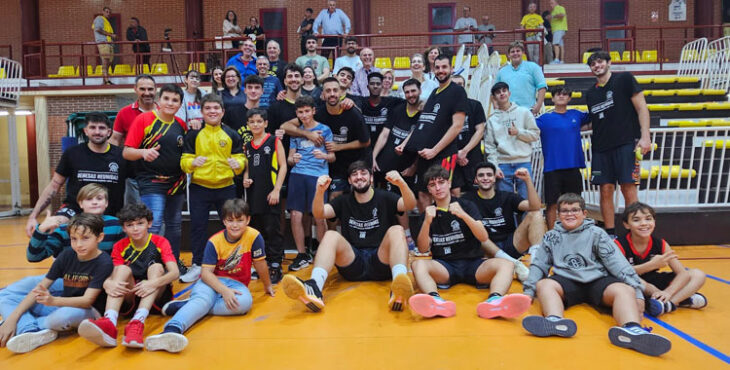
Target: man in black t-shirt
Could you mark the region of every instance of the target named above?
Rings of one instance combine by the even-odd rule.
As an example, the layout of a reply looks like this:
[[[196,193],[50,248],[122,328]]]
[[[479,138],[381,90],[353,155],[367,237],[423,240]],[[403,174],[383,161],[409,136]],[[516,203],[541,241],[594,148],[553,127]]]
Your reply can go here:
[[[449,317],[455,314],[455,302],[442,300],[437,290],[437,285],[451,286],[458,283],[479,284],[489,284],[491,292],[487,300],[477,306],[477,314],[483,318],[508,317],[517,317],[527,310],[531,303],[531,298],[521,294],[506,294],[511,284],[514,265],[503,259],[494,258],[485,260],[481,246],[488,238],[488,233],[480,221],[481,217],[477,208],[471,201],[452,197],[450,191],[449,171],[437,165],[434,165],[425,172],[424,180],[435,204],[428,206],[422,217],[422,226],[417,239],[418,250],[423,253],[431,251],[433,259],[416,259],[412,265],[415,280],[422,294],[413,295],[409,300],[412,311],[424,317]]]
[[[388,181],[400,189],[402,196],[383,190],[372,188],[372,175],[371,168],[365,161],[357,161],[348,166],[348,181],[352,187],[353,193],[341,195],[325,203],[324,195],[331,181],[329,176],[321,176],[317,182],[317,187],[312,206],[312,212],[315,218],[322,219],[340,218],[342,233],[327,231],[317,250],[310,279],[304,281],[292,275],[286,275],[282,281],[283,290],[290,298],[301,301],[312,311],[319,312],[324,306],[321,292],[329,272],[335,266],[340,275],[349,281],[384,280],[392,279],[389,307],[393,311],[401,311],[413,291],[411,280],[407,274],[408,251],[403,228],[397,224],[396,214],[406,212],[414,208],[416,204],[415,197],[397,171],[391,171],[385,176]]]
[[[592,184],[600,186],[600,202],[605,230],[611,235],[615,235],[614,195],[616,182],[620,185],[626,206],[638,201],[637,188],[640,172],[636,151],[644,155],[651,149],[651,143],[649,131],[650,116],[642,90],[633,76],[628,72],[612,74],[610,70],[611,65],[609,52],[597,51],[589,57],[587,63],[597,80],[597,84],[590,88],[586,94],[586,100],[592,120]]]
[[[98,183],[106,187],[109,195],[108,199],[109,203],[104,214],[113,215],[120,210],[124,202],[124,192],[127,173],[127,162],[122,156],[122,148],[110,144],[108,140],[112,132],[112,124],[104,113],[90,113],[85,116],[86,123],[83,130],[88,139],[88,143],[77,145],[65,150],[49,184],[45,187],[27,221],[26,232],[29,238],[38,223],[36,218],[51,202],[52,198],[56,195],[67,180],[66,192],[63,204],[55,215],[65,217],[60,223],[67,223],[69,219],[81,210],[76,200],[78,192],[84,185],[91,183]]]
[[[423,211],[430,202],[430,197],[423,180],[423,176],[426,170],[435,164],[437,164],[446,169],[449,173],[448,179],[455,188],[459,188],[462,184],[451,181],[457,160],[457,137],[463,126],[468,106],[466,91],[460,86],[451,83],[451,59],[443,54],[435,58],[434,71],[440,87],[432,93],[426,102],[419,118],[419,122],[407,142],[405,150],[416,153],[420,156],[417,168],[417,184],[419,191],[419,210]]]
[[[495,186],[496,182],[496,167],[491,162],[483,162],[477,165],[474,183],[478,187],[477,191],[465,194],[463,198],[472,201],[477,207],[482,217],[481,221],[489,233],[489,240],[481,244],[490,257],[495,257],[508,260],[514,264],[517,276],[520,281],[526,280],[529,274],[529,269],[518,259],[530,249],[530,253],[534,252],[533,247],[538,247],[546,231],[546,227],[540,210],[542,205],[540,197],[536,190],[526,169],[520,168],[515,171],[515,177],[524,181],[526,185],[528,196],[527,201],[516,193],[497,190]],[[517,216],[522,212],[527,212],[517,227]]]
[[[472,99],[468,99],[469,109],[466,115],[463,128],[459,133],[457,139],[458,152],[457,153],[457,166],[455,174],[463,185],[462,189],[473,189],[472,185],[475,176],[476,166],[484,160],[480,144],[484,136],[486,117],[482,104],[478,100]],[[453,82],[465,88],[465,79],[460,74],[452,77]],[[457,196],[461,193],[457,190],[456,194]]]
[[[384,127],[387,120],[389,110],[394,105],[404,100],[396,97],[381,97],[383,76],[380,72],[373,72],[367,75],[369,96],[361,100],[360,107],[363,117],[371,138],[371,149],[374,145],[376,140],[379,136]]]

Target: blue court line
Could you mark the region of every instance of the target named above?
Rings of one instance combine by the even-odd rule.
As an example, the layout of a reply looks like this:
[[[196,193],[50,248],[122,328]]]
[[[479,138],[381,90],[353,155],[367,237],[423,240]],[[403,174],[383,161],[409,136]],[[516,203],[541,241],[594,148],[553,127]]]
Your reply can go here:
[[[706,274],[707,277],[714,280],[730,285],[730,280],[726,280],[709,274]]]
[[[174,294],[173,298],[177,298],[182,295],[188,291],[193,287],[194,283],[192,284],[191,284],[187,287],[175,294]]]
[[[644,316],[650,320],[666,329],[704,351],[724,362],[730,365],[730,356],[729,356],[710,346],[704,343],[685,333],[671,325],[657,318],[649,316],[645,314]]]

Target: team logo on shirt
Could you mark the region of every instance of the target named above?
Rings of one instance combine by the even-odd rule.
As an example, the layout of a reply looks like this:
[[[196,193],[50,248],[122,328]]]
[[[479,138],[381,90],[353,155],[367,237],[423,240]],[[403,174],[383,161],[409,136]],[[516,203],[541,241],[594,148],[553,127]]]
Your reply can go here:
[[[494,212],[495,216],[497,217],[501,217],[502,215],[502,211],[501,207],[497,207]]]
[[[348,128],[345,126],[341,126],[339,132],[340,130],[340,135],[346,136],[348,133]]]
[[[451,227],[453,231],[459,231],[460,229],[460,225],[458,221],[457,220],[453,220],[450,224]]]
[[[586,261],[583,256],[582,256],[578,254],[568,254],[563,258],[563,262],[565,263],[572,268],[579,269],[585,268],[587,265]]]
[[[377,218],[377,214],[378,212],[377,208],[375,208],[372,210],[372,214],[373,218]]]
[[[270,154],[271,150],[272,149],[268,146],[265,146],[263,149],[265,154],[268,155]]]
[[[226,141],[224,140],[220,140],[219,142],[219,146],[222,148],[224,148],[226,145]]]
[[[178,135],[177,138],[177,143],[178,147],[182,147],[184,143],[184,139],[182,135]]]
[[[241,245],[237,245],[233,252],[229,256],[224,262],[220,269],[222,270],[231,272],[233,270],[238,266],[241,261],[243,256],[242,249]]]
[[[111,172],[117,173],[119,169],[119,165],[115,162],[112,162],[108,164],[109,170]]]
[[[436,114],[437,114],[440,109],[440,103],[438,103],[434,105],[433,109],[433,113]]]

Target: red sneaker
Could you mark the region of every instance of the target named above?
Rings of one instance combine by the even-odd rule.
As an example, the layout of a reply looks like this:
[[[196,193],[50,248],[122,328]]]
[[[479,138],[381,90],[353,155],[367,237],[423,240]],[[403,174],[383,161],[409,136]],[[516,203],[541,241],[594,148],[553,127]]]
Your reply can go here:
[[[121,345],[131,348],[136,348],[140,349],[144,348],[143,334],[144,330],[144,323],[138,320],[131,320],[125,327],[123,340]]]
[[[117,343],[117,328],[107,317],[102,317],[95,320],[87,319],[81,322],[78,328],[78,334],[82,337],[102,347],[116,347]]]

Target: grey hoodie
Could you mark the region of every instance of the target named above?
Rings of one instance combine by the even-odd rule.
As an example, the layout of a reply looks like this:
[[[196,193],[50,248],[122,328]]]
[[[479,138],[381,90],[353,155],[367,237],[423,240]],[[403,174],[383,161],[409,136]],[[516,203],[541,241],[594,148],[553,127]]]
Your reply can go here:
[[[612,275],[635,289],[637,298],[643,299],[643,287],[639,277],[608,234],[602,229],[596,226],[592,219],[585,219],[582,225],[575,229],[570,231],[565,230],[560,222],[555,223],[555,228],[545,234],[541,245],[534,254],[531,261],[529,277],[523,284],[524,294],[534,298],[536,284],[539,280],[548,276],[550,268],[554,268],[552,273],[581,283],[587,283],[606,276]]]
[[[487,122],[484,139],[485,145],[485,154],[487,154],[488,161],[492,163],[496,166],[507,163],[519,163],[530,162],[533,150],[532,143],[540,139],[540,131],[537,125],[534,117],[529,109],[511,103],[510,107],[504,111],[496,109]],[[517,135],[509,135],[508,130],[513,125],[517,130]]]

